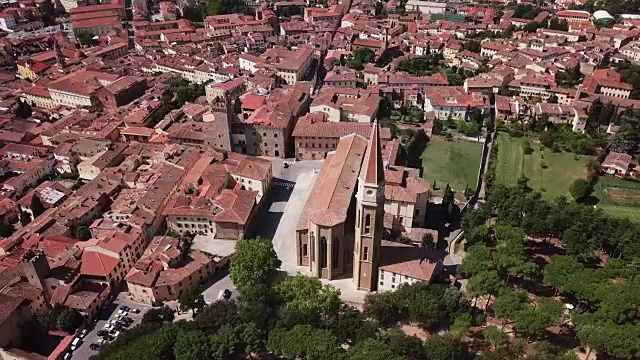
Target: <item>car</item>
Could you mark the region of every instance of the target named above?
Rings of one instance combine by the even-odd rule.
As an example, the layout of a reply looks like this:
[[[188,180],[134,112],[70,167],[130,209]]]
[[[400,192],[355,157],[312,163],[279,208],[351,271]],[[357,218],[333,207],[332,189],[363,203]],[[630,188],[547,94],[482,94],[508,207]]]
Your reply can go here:
[[[140,309],[134,308],[130,308],[130,311],[136,314],[139,314],[140,313]]]
[[[112,335],[106,334],[108,335],[104,335],[103,338],[104,341],[110,341],[114,340],[114,337]]]
[[[128,323],[132,323],[135,321],[131,318],[126,316],[122,318],[122,321],[124,321]]]
[[[124,310],[121,309],[120,311],[119,309],[116,316],[124,316],[128,315],[128,311]]]
[[[131,310],[131,308],[125,305],[121,306],[120,305],[120,310],[127,311]]]
[[[113,329],[114,325],[109,323],[108,323],[102,328],[107,331],[108,331],[112,329]]]
[[[124,316],[120,314],[116,314],[114,317],[114,319],[119,320]]]
[[[232,294],[232,293],[229,289],[225,289],[223,292],[223,297],[225,300],[229,300],[231,298]]]
[[[108,334],[108,331],[106,330],[98,330],[97,332],[97,336],[101,336],[100,337]]]
[[[100,346],[100,345],[96,343],[93,343],[89,345],[90,349],[95,351],[99,350]]]
[[[64,355],[63,359],[66,360],[67,360],[71,359],[72,355],[72,354],[68,352]]]
[[[96,344],[100,346],[104,344],[105,342],[106,341],[102,338],[101,338],[97,340],[96,343]]]
[[[119,321],[117,324],[118,326],[127,328],[127,327],[131,326],[129,325],[131,324],[123,321]]]
[[[113,334],[114,338],[117,338],[121,332],[119,331],[117,331]]]
[[[81,339],[77,337],[72,341],[70,349],[71,351],[75,351],[79,346],[81,342]]]
[[[87,329],[83,329],[80,333],[79,336],[80,338],[84,338],[88,333],[88,330]]]
[[[110,323],[113,327],[116,323],[117,325],[118,320],[114,319],[112,319],[109,321],[109,325]]]

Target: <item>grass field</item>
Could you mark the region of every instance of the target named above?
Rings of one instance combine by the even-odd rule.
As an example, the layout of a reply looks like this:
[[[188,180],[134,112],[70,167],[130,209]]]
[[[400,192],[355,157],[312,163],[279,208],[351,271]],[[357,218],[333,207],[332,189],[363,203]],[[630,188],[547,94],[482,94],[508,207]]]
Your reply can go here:
[[[423,176],[430,184],[436,181],[438,186],[443,188],[448,182],[453,190],[464,191],[467,186],[473,189],[477,186],[477,177],[481,160],[483,146],[481,143],[464,141],[447,141],[443,138],[434,136],[428,143],[426,148],[421,157],[423,166]]]
[[[550,199],[563,195],[569,197],[569,187],[577,178],[584,178],[586,174],[585,165],[590,157],[566,152],[555,153],[549,150],[541,150],[540,145],[528,137],[514,138],[505,133],[500,132],[498,136],[498,157],[496,171],[496,182],[507,185],[515,185],[519,177],[523,175],[529,178],[529,186],[535,190],[541,192],[545,198]],[[528,155],[524,154],[523,144],[528,141],[535,152]]]
[[[638,183],[609,176],[601,176],[595,186],[593,195],[598,198],[599,202],[596,207],[613,216],[623,218],[627,218],[634,221],[640,221],[640,183]]]

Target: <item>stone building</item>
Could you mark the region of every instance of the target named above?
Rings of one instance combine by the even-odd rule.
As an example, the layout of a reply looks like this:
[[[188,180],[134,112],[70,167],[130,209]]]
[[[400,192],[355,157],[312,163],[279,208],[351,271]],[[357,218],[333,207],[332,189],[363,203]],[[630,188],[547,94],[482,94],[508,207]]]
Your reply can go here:
[[[377,286],[378,267],[383,226],[384,184],[384,168],[377,125],[372,128],[368,141],[365,137],[355,134],[344,136],[340,141],[335,152],[329,153],[303,211],[296,229],[298,265],[308,267],[314,276],[331,280],[346,275],[352,276],[354,284],[360,290],[374,291]]]

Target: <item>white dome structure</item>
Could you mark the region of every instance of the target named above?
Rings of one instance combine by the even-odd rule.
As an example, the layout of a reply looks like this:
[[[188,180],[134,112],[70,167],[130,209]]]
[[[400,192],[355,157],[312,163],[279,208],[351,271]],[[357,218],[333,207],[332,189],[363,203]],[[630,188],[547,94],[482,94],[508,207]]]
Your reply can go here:
[[[598,10],[594,12],[593,16],[594,20],[598,20],[596,21],[603,20],[614,20],[614,17],[604,10]]]

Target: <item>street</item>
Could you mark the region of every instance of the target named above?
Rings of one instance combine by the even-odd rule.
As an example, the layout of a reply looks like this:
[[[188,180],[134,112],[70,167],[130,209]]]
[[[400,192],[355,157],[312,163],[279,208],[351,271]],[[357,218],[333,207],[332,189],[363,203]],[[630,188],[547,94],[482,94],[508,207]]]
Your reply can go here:
[[[120,307],[124,305],[134,309],[139,309],[140,313],[136,314],[130,311],[127,316],[133,319],[134,321],[129,328],[130,328],[141,322],[143,316],[148,310],[152,308],[150,305],[141,304],[132,302],[126,299],[126,292],[121,292],[113,303],[109,304],[97,317],[98,323],[94,322],[88,327],[89,333],[84,338],[80,344],[79,348],[74,351],[72,355],[72,359],[84,360],[88,359],[97,352],[90,349],[90,344],[94,343],[100,339],[97,334],[97,330],[102,330],[105,324],[110,320],[114,318],[115,314]]]

